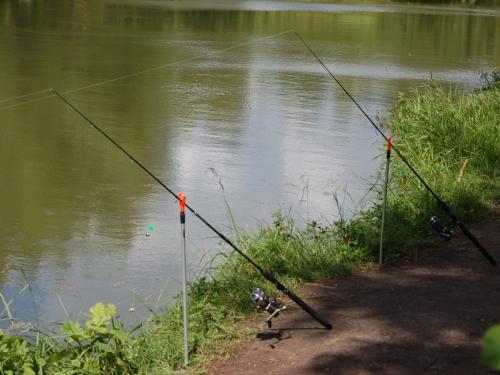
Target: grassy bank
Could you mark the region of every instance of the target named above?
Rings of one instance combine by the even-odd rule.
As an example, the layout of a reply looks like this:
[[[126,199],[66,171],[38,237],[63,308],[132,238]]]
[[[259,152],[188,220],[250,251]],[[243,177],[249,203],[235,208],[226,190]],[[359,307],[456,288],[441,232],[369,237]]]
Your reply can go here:
[[[352,267],[360,264],[368,259],[368,251],[360,250],[356,245],[339,239],[338,228],[333,226],[323,227],[312,224],[302,231],[295,228],[293,221],[277,214],[271,227],[262,229],[258,234],[248,236],[240,235],[239,242],[246,253],[259,264],[267,266],[282,282],[291,287],[295,287],[306,281],[348,272]],[[275,288],[263,279],[257,271],[238,254],[233,253],[228,255],[224,262],[215,275],[200,280],[191,287],[190,296],[190,346],[193,352],[199,354],[193,357],[193,365],[199,365],[214,355],[218,356],[239,339],[245,338],[251,331],[236,324],[255,312],[248,295],[258,286],[272,292]],[[141,344],[138,354],[140,365],[147,373],[163,373],[182,364],[182,328],[181,311],[179,304],[155,323],[149,335],[142,336],[139,340]]]
[[[489,214],[489,208],[499,201],[500,175],[498,165],[500,150],[500,85],[495,81],[487,89],[471,93],[459,93],[434,85],[422,87],[401,98],[385,127],[394,135],[396,145],[433,188],[465,222],[476,220]],[[182,320],[179,302],[162,317],[154,317],[143,325],[143,333],[133,339],[114,319],[116,312],[113,306],[98,304],[90,312],[90,320],[85,324],[67,323],[62,327],[60,338],[37,333],[33,340],[0,333],[0,374],[58,373],[63,374],[124,374],[131,373],[164,374],[180,368],[182,364]],[[279,214],[275,215],[273,224],[255,234],[237,234],[237,241],[248,255],[269,269],[288,286],[295,287],[307,281],[346,273],[353,269],[370,263],[378,247],[380,204],[379,199],[370,211],[362,212],[352,220],[325,224],[311,223],[305,228],[297,228],[292,220]],[[201,371],[208,360],[218,358],[239,341],[246,338],[252,331],[241,323],[254,313],[248,294],[257,287],[273,290],[238,254],[229,253],[216,272],[199,279],[190,289],[190,346],[193,371]],[[440,239],[430,236],[429,217],[442,212],[436,203],[404,165],[394,156],[392,166],[386,232],[387,253],[391,258],[403,255],[415,248]]]
[[[473,222],[490,214],[491,207],[500,201],[500,170],[499,166],[500,148],[500,83],[497,75],[491,75],[485,89],[471,93],[456,92],[449,88],[436,85],[430,85],[419,88],[400,98],[398,104],[385,125],[395,139],[395,145],[438,196],[443,199],[463,222]],[[438,239],[429,235],[432,231],[429,224],[430,216],[437,215],[446,226],[451,222],[436,201],[398,157],[392,157],[386,232],[388,254],[394,256],[405,254],[413,248],[429,245]],[[360,220],[352,225],[364,227],[358,239],[367,247],[374,248],[378,239],[378,221],[381,205],[380,201],[374,209],[361,215]]]

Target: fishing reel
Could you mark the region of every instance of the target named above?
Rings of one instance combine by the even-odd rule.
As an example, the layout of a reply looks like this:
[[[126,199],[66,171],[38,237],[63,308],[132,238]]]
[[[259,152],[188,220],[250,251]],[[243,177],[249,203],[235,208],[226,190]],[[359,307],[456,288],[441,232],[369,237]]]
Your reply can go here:
[[[278,316],[280,312],[286,309],[286,306],[281,303],[277,298],[273,297],[268,297],[262,289],[258,288],[251,293],[250,298],[255,305],[258,310],[263,310],[267,311],[270,315],[265,321],[270,329],[272,326],[272,319]]]
[[[431,225],[434,230],[437,233],[435,233],[431,235],[436,235],[441,237],[446,241],[450,241],[452,237],[452,232],[450,226],[445,226],[442,224],[440,219],[436,216],[432,216],[430,219]]]

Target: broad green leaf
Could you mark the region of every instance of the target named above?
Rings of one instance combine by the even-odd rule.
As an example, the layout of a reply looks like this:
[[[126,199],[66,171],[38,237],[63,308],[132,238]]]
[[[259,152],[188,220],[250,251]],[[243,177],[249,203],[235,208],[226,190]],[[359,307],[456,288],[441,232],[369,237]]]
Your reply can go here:
[[[112,317],[116,314],[116,309],[115,305],[111,304],[106,305],[100,302],[99,302],[89,309],[91,319],[89,320],[88,325],[95,325],[100,326],[105,325],[110,322]]]
[[[116,357],[117,364],[122,367],[125,367],[127,365],[120,357]]]
[[[118,329],[114,329],[110,331],[112,332],[111,333],[115,339],[123,342],[127,342],[131,340],[131,336],[122,330]]]
[[[114,351],[113,347],[110,345],[105,343],[99,342],[98,341],[95,345],[101,350],[108,353],[113,353]]]
[[[85,337],[85,332],[81,327],[79,323],[71,322],[65,322],[61,327],[61,332],[66,336],[76,341],[80,341],[84,339]]]
[[[60,351],[53,354],[46,358],[47,362],[48,363],[52,363],[57,362],[68,356],[73,354],[73,351],[70,349],[64,349]]]
[[[38,367],[43,368],[47,363],[47,359],[45,357],[41,357],[37,356],[36,358],[35,356],[36,365],[37,363]]]
[[[88,321],[87,325],[87,329],[89,332],[89,334],[97,333],[103,335],[109,334],[110,332],[110,330],[106,327],[91,324],[90,325]]]
[[[80,368],[82,364],[80,360],[78,359],[74,359],[70,361],[72,367],[73,366],[75,368]]]
[[[482,341],[482,345],[481,362],[486,365],[496,370],[500,370],[500,323],[488,329],[483,337]]]

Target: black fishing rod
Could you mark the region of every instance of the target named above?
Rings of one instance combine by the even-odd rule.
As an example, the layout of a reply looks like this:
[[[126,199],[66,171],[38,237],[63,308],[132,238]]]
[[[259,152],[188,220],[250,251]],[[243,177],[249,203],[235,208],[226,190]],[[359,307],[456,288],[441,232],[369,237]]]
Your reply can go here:
[[[393,144],[393,148],[396,153],[423,185],[428,192],[434,197],[440,207],[461,230],[465,235],[476,247],[489,262],[492,265],[496,267],[497,263],[494,259],[479,241],[469,230],[454,214],[451,209],[432,189],[395,146]],[[358,103],[341,83],[322,61],[319,57],[297,32],[294,33],[298,38],[329,74],[364,115],[369,121],[380,135],[387,141],[390,139],[384,134],[380,128],[371,118],[367,113]]]
[[[312,317],[328,329],[332,329],[332,325],[323,318],[299,297],[291,291],[277,279],[270,271],[266,271],[234,244],[232,241],[219,231],[189,205],[186,202],[185,207],[225,242],[261,273],[263,277],[276,286],[276,288],[286,295]],[[179,196],[140,162],[97,125],[71,103],[64,97],[52,88],[50,91],[58,97],[67,105],[78,114],[95,129],[123,153],[132,161],[175,198],[180,201]]]

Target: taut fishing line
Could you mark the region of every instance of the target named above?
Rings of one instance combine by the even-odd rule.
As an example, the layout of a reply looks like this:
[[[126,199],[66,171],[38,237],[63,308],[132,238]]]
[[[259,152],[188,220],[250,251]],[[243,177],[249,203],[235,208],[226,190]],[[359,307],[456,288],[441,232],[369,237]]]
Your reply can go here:
[[[462,231],[464,234],[475,246],[488,261],[492,265],[496,267],[497,263],[494,258],[493,258],[479,241],[469,230],[454,214],[451,209],[431,188],[404,156],[400,152],[393,144],[393,149],[403,162],[412,172],[423,185],[428,192],[435,198],[439,206]],[[296,36],[317,60],[323,67],[326,71],[335,81],[374,127],[379,134],[387,141],[390,139],[382,132],[380,127],[376,124],[362,107],[358,103],[313,50],[296,31],[295,33]],[[437,227],[436,226],[433,222],[433,227]]]
[[[78,88],[67,90],[60,93],[63,95],[73,93],[119,81],[160,70],[180,64],[196,60],[230,50],[248,45],[257,43],[269,39],[275,38],[292,32],[294,30],[288,30],[276,34],[270,35],[264,37],[241,43],[232,45],[228,47],[192,57],[190,57],[140,71],[109,79]],[[55,97],[51,94],[42,97],[24,101],[24,102],[7,105],[0,107],[0,111],[20,106],[26,104],[40,101]],[[0,100],[0,103],[5,102],[12,101],[26,97],[47,92],[48,93],[52,91],[49,88],[44,90],[37,91],[14,97]]]
[[[43,93],[49,92],[49,90],[48,89],[45,89],[41,90],[25,94],[9,98],[3,99],[0,100],[0,103],[6,102],[13,101],[24,98],[25,97],[32,96]]]
[[[286,295],[312,317],[328,329],[332,329],[332,325],[323,318],[299,297],[291,291],[277,279],[270,271],[266,271],[240,249],[228,238],[213,226],[195,210],[191,206],[186,203],[185,207],[195,216],[238,253],[248,262],[261,273],[263,277],[276,286],[276,288]],[[51,89],[51,92],[58,97],[68,106],[79,115],[103,136],[153,179],[176,199],[180,201],[178,195],[156,176],[146,167],[127,151],[103,130],[78,109],[64,97],[54,89]],[[259,303],[257,306],[262,308],[276,316],[277,314],[276,310],[280,308],[271,302],[266,306],[261,307]],[[260,299],[254,300],[254,293],[251,297],[254,302],[262,302]],[[261,294],[261,300],[266,300],[266,296]],[[267,322],[270,326],[270,321]]]

